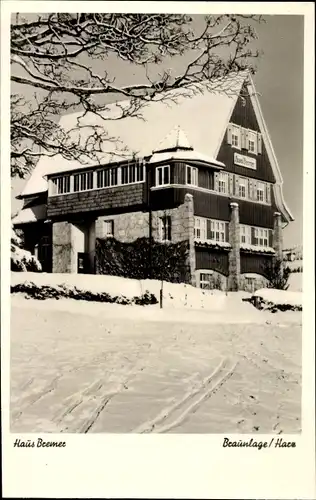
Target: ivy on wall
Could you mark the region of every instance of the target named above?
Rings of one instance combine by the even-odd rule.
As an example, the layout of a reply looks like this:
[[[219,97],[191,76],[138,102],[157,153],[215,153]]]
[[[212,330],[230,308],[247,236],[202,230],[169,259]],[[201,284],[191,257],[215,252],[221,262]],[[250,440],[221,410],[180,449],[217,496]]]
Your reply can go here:
[[[121,242],[113,238],[96,238],[96,273],[112,275],[136,279],[155,279],[178,283],[183,282],[190,283],[190,270],[188,262],[189,252],[189,241],[185,241],[174,243],[161,243],[145,237],[134,240],[136,241],[129,243]]]

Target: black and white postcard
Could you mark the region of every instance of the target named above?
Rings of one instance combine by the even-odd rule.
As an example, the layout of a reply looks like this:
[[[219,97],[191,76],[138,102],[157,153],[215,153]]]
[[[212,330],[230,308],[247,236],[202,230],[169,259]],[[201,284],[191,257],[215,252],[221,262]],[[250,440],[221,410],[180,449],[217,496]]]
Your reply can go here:
[[[181,2],[3,2],[1,6],[1,155],[2,425],[4,497],[144,498],[220,498],[311,499],[315,496],[315,447],[314,212],[314,7],[313,3]]]

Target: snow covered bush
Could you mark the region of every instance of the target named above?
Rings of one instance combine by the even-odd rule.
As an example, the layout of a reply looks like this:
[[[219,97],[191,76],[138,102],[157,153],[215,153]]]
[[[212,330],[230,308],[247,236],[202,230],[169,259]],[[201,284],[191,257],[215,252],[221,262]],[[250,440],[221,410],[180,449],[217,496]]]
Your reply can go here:
[[[268,288],[272,288],[282,290],[287,290],[289,286],[288,282],[291,273],[291,269],[286,265],[284,260],[275,258],[271,260],[266,266],[265,271],[265,275],[268,281]]]
[[[252,303],[257,309],[269,311],[275,313],[278,311],[302,311],[302,292],[291,292],[284,290],[280,290],[267,288],[258,290],[253,294],[251,298],[245,298],[242,300]]]
[[[104,292],[99,293],[86,290],[81,290],[74,286],[67,286],[66,284],[58,285],[38,285],[30,281],[26,281],[15,285],[11,285],[11,293],[24,293],[27,297],[39,300],[44,300],[53,298],[57,300],[61,298],[69,298],[77,300],[91,301],[96,302],[112,303],[124,305],[148,305],[157,304],[158,302],[154,294],[147,290],[141,295],[130,298],[123,295],[114,295]]]
[[[37,258],[28,251],[22,248],[21,247],[23,243],[22,239],[12,227],[11,230],[11,270],[16,271],[27,272],[25,271],[39,272],[42,270],[41,265]]]

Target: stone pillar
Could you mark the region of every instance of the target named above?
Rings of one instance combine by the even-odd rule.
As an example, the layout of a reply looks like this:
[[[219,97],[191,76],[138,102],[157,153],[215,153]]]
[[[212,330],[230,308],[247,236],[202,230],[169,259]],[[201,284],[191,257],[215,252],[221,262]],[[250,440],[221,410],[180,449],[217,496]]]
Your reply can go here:
[[[274,219],[273,240],[273,247],[275,251],[275,258],[282,260],[283,258],[283,237],[282,222],[281,215],[279,212],[275,212],[274,215]]]
[[[229,266],[228,289],[231,291],[239,291],[240,271],[240,237],[239,214],[239,208],[238,203],[234,202],[230,204],[231,210],[231,215],[229,225],[229,242],[232,248],[229,253]]]
[[[194,200],[192,194],[186,193],[184,200],[184,215],[186,220],[187,238],[189,242],[189,250],[188,263],[190,271],[190,281],[193,286],[196,286],[196,278],[195,274],[196,262],[195,250],[194,237]]]
[[[72,224],[63,220],[62,222],[54,222],[52,229],[53,265],[53,273],[72,273],[76,272],[76,268],[75,255],[73,250],[72,231]]]

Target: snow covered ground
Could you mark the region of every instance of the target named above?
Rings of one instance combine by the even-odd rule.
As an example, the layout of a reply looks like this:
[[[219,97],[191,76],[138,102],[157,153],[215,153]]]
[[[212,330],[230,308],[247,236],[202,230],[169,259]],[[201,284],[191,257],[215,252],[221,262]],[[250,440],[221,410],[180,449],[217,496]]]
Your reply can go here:
[[[144,307],[77,301],[69,299],[37,301],[18,294],[12,296],[11,337],[11,432],[77,432],[244,433],[284,433],[299,432],[301,427],[301,313],[291,311],[272,314],[255,308],[241,299],[244,294],[202,293],[192,287],[168,284],[164,286],[164,309],[160,310],[158,304]],[[134,282],[132,286],[126,279],[123,295],[143,293],[147,289],[158,294],[159,282]],[[94,286],[108,292],[118,290],[123,285],[120,278],[99,277]],[[87,277],[83,275],[73,279],[80,280],[87,285]],[[36,279],[45,281],[45,275],[38,275]],[[63,275],[64,282],[75,277]],[[12,281],[22,279],[13,274]],[[55,274],[52,279],[61,280]]]

